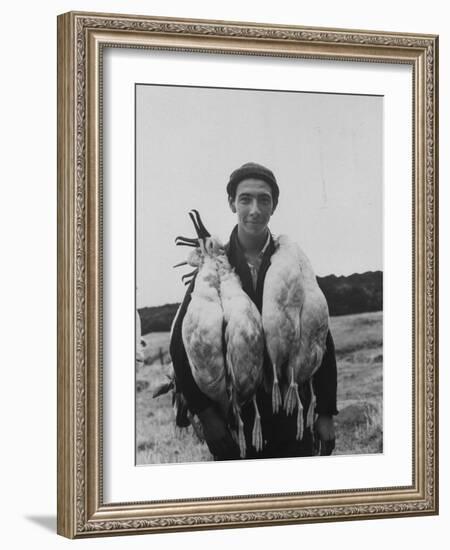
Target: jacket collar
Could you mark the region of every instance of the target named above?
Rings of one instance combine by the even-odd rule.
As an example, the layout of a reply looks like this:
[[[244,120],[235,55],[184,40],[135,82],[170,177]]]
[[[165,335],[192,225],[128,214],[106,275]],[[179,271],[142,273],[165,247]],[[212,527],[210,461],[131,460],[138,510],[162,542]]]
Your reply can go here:
[[[259,269],[256,290],[254,289],[251,275],[244,251],[238,239],[238,226],[236,225],[231,233],[229,242],[225,247],[230,264],[235,270],[241,280],[243,289],[252,300],[261,312],[262,308],[262,302],[263,288],[265,275],[270,264],[270,259],[275,250],[275,246],[272,235],[270,233],[269,241],[264,248],[261,264]]]

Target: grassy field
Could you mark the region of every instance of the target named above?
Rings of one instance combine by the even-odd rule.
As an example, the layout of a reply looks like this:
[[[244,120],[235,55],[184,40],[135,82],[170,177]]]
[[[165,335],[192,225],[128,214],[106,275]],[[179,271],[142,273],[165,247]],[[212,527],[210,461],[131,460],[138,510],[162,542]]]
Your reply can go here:
[[[336,432],[336,448],[333,454],[362,454],[382,452],[382,393],[383,389],[382,312],[360,314],[335,317],[331,318],[331,329],[335,343],[338,368],[338,405],[339,415],[335,416]],[[136,422],[137,464],[171,463],[176,462],[194,462],[210,460],[211,456],[205,444],[200,442],[191,427],[181,430],[175,428],[170,392],[153,400],[152,393],[166,378],[171,371],[170,358],[168,354],[169,333],[150,333],[144,337],[146,344],[144,355],[147,362],[136,372]]]

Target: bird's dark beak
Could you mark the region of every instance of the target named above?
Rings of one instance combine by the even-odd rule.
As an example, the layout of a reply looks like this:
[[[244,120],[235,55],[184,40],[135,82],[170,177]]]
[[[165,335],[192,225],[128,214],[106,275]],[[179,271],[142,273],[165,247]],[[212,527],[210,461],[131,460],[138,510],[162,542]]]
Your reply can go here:
[[[189,212],[189,216],[190,216],[193,223],[199,239],[206,239],[206,238],[211,236],[207,229],[205,227],[203,223],[197,210],[193,209]]]
[[[194,209],[189,212],[189,215],[194,225],[198,238],[190,238],[181,236],[177,236],[175,240],[176,245],[184,246],[197,247],[201,246],[199,240],[203,240],[210,236],[210,234],[205,227],[203,223],[197,210]]]
[[[182,261],[184,262],[181,262],[177,264],[174,265],[173,268],[182,267],[180,266],[188,265],[188,262],[186,261]]]
[[[190,238],[181,236],[177,236],[175,240],[176,245],[184,246],[197,247],[199,246],[199,240],[194,238]]]

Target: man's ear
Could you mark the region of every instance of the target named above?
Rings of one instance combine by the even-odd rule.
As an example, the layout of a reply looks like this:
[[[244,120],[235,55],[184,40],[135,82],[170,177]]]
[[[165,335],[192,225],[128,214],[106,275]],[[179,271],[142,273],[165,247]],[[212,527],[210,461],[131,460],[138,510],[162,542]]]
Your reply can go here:
[[[230,194],[228,197],[228,199],[229,205],[232,212],[235,213],[236,213],[235,199],[232,198]]]

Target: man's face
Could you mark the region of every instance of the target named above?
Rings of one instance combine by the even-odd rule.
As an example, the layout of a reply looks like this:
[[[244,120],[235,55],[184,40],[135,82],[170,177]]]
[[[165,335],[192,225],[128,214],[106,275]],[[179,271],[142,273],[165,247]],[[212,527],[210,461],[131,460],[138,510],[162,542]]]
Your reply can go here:
[[[235,199],[228,198],[231,210],[238,215],[238,225],[241,230],[249,235],[258,236],[265,232],[271,216],[275,209],[273,203],[271,188],[269,184],[262,180],[253,178],[249,178],[241,181],[237,186]]]

